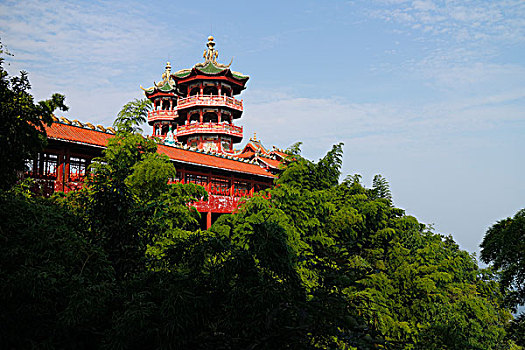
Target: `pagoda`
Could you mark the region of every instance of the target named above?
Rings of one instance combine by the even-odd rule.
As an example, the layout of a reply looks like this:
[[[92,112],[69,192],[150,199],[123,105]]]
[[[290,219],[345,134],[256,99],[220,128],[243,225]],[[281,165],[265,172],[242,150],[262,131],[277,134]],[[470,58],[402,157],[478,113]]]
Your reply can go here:
[[[244,90],[249,77],[240,73],[230,70],[231,63],[226,65],[217,62],[218,52],[215,48],[214,37],[208,36],[207,48],[203,53],[204,62],[195,64],[192,69],[183,69],[171,74],[171,66],[168,62],[161,82],[148,89],[143,89],[146,97],[152,101],[154,106],[153,110],[148,113],[148,122],[153,128],[153,134],[163,140],[167,144],[180,143],[187,146],[208,152],[228,154],[233,154],[233,145],[242,141],[244,128],[234,125],[234,120],[241,118],[243,111],[243,101],[234,98]]]
[[[169,182],[204,186],[208,196],[191,204],[201,215],[200,223],[202,228],[209,228],[220,215],[234,212],[245,199],[273,186],[273,182],[289,155],[278,148],[266,149],[255,134],[241,150],[233,151],[233,145],[242,141],[244,129],[234,125],[234,121],[243,115],[243,102],[234,98],[244,90],[249,77],[230,70],[231,61],[227,66],[217,62],[218,55],[213,38],[209,36],[203,62],[195,64],[193,68],[172,72],[172,65],[168,62],[160,81],[144,91],[147,98],[153,102],[153,108],[148,114],[148,123],[153,126],[153,135],[162,141],[158,143],[157,152],[166,155],[176,169],[176,174]],[[53,117],[53,124],[46,126],[48,143],[45,149],[27,163],[28,170],[25,176],[33,178],[45,195],[50,195],[54,192],[68,192],[83,187],[83,178],[88,172],[93,159],[100,156],[116,133],[114,129],[73,120]]]

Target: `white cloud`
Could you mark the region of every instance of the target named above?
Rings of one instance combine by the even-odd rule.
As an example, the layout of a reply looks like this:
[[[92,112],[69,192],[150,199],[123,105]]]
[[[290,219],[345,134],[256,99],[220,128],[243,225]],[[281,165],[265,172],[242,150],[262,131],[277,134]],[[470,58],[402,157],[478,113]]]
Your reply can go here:
[[[525,120],[525,114],[522,107],[525,100],[525,92],[521,90],[501,94],[478,97],[463,97],[453,100],[416,105],[376,103],[355,103],[335,98],[303,98],[272,90],[273,98],[269,100],[258,98],[265,95],[264,91],[247,92],[245,97],[246,103],[245,115],[241,121],[244,125],[246,135],[256,132],[265,144],[285,147],[297,141],[303,141],[314,154],[314,157],[320,155],[333,144],[341,141],[363,149],[376,146],[410,149],[417,153],[418,148],[445,142],[456,141],[459,134],[475,132],[484,132],[495,128],[504,127],[509,123]]]
[[[54,81],[65,85],[78,84],[94,87],[108,82],[138,68],[150,56],[163,51],[169,52],[175,47],[179,48],[187,46],[187,37],[172,31],[174,38],[162,46],[158,42],[162,35],[162,27],[142,16],[136,14],[147,5],[131,2],[126,5],[116,5],[111,2],[75,2],[51,0],[47,1],[28,0],[23,2],[9,1],[0,4],[0,23],[2,40],[14,53],[17,64],[32,72],[38,72]],[[69,72],[65,77],[63,72]]]
[[[417,0],[413,1],[386,2],[380,1],[375,4],[385,4],[382,8],[370,10],[370,15],[375,18],[397,23],[414,29],[421,28],[425,32],[437,35],[448,34],[450,39],[463,43],[471,41],[482,40],[494,42],[523,42],[525,38],[525,3],[520,0],[497,1],[457,0],[435,2],[428,0]]]

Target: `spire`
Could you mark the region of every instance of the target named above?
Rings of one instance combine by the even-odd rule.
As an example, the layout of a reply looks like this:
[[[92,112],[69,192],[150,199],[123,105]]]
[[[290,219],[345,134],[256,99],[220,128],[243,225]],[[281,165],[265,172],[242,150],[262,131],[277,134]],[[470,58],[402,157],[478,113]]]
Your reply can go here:
[[[215,44],[213,36],[208,36],[207,50],[204,51],[203,58],[205,58],[205,63],[211,62],[213,63],[217,63],[216,60],[218,57],[218,51],[214,48]]]
[[[170,78],[171,74],[171,63],[168,61],[166,64],[165,71],[162,75],[162,77],[163,81],[164,81]]]
[[[175,82],[171,76],[171,64],[168,60],[165,67],[165,72],[161,75],[162,80],[158,83],[154,82],[154,86],[146,89],[141,86],[139,87],[143,90],[148,93],[153,93],[156,89],[160,89],[164,91],[168,91],[165,89],[174,90],[175,88]]]
[[[225,65],[217,62],[217,59],[219,55],[218,51],[215,47],[214,37],[210,35],[208,38],[208,41],[206,45],[207,47],[203,54],[203,58],[205,59],[205,63],[198,63],[194,66],[199,67],[203,67],[211,63],[215,66],[219,68],[228,68],[232,65],[233,57],[231,61],[228,65]]]

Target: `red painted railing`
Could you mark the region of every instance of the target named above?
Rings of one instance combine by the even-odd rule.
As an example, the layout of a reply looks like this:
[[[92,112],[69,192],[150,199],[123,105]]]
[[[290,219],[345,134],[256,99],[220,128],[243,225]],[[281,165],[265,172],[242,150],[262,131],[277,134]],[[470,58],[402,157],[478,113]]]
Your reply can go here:
[[[243,102],[241,99],[240,101],[232,97],[216,95],[196,95],[185,98],[180,98],[177,103],[177,109],[181,109],[190,107],[195,106],[222,106],[231,108],[236,110],[243,111]]]
[[[177,126],[177,136],[183,136],[196,133],[220,134],[224,134],[232,136],[241,137],[242,139],[243,133],[243,127],[240,127],[225,123],[224,124],[210,123],[196,123],[190,124]]]
[[[170,119],[168,120],[174,119],[178,117],[178,114],[176,110],[154,110],[148,112],[148,121],[163,120],[165,120]]]

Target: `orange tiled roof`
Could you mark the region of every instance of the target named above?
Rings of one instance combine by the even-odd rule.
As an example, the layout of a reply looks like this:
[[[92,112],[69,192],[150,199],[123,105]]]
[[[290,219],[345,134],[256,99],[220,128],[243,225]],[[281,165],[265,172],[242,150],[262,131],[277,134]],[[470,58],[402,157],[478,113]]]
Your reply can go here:
[[[238,172],[268,177],[275,177],[273,175],[256,164],[250,163],[240,160],[231,159],[215,154],[208,154],[196,151],[158,144],[158,152],[167,155],[171,160],[187,163]],[[50,127],[46,127],[48,138],[79,143],[101,147],[106,147],[108,140],[114,136],[114,134],[67,124],[54,122]]]
[[[71,125],[64,124],[55,122],[49,127],[46,126],[46,130],[48,138],[59,140],[71,141],[79,143],[93,145],[101,147],[105,147],[110,138],[114,137],[114,135],[109,133],[104,132]]]
[[[258,157],[257,159],[260,161],[273,168],[278,169],[281,163],[281,161],[274,159],[263,157]]]
[[[236,157],[241,158],[248,158],[248,159],[253,157],[256,154],[252,151],[247,151],[236,155]]]
[[[268,154],[267,150],[264,148],[260,142],[261,141],[255,141],[252,139],[249,141],[244,148],[241,153],[243,153],[249,151],[250,149],[254,152],[258,152],[262,154]]]
[[[251,174],[269,177],[275,177],[273,175],[254,163],[247,163],[242,161],[225,158],[216,155],[197,152],[164,145],[158,145],[158,149],[159,153],[166,154],[170,159],[187,163],[197,164],[217,168]]]
[[[274,154],[278,156],[283,159],[287,159],[285,158],[289,157],[289,154],[286,153],[276,149],[272,150],[269,154]]]

